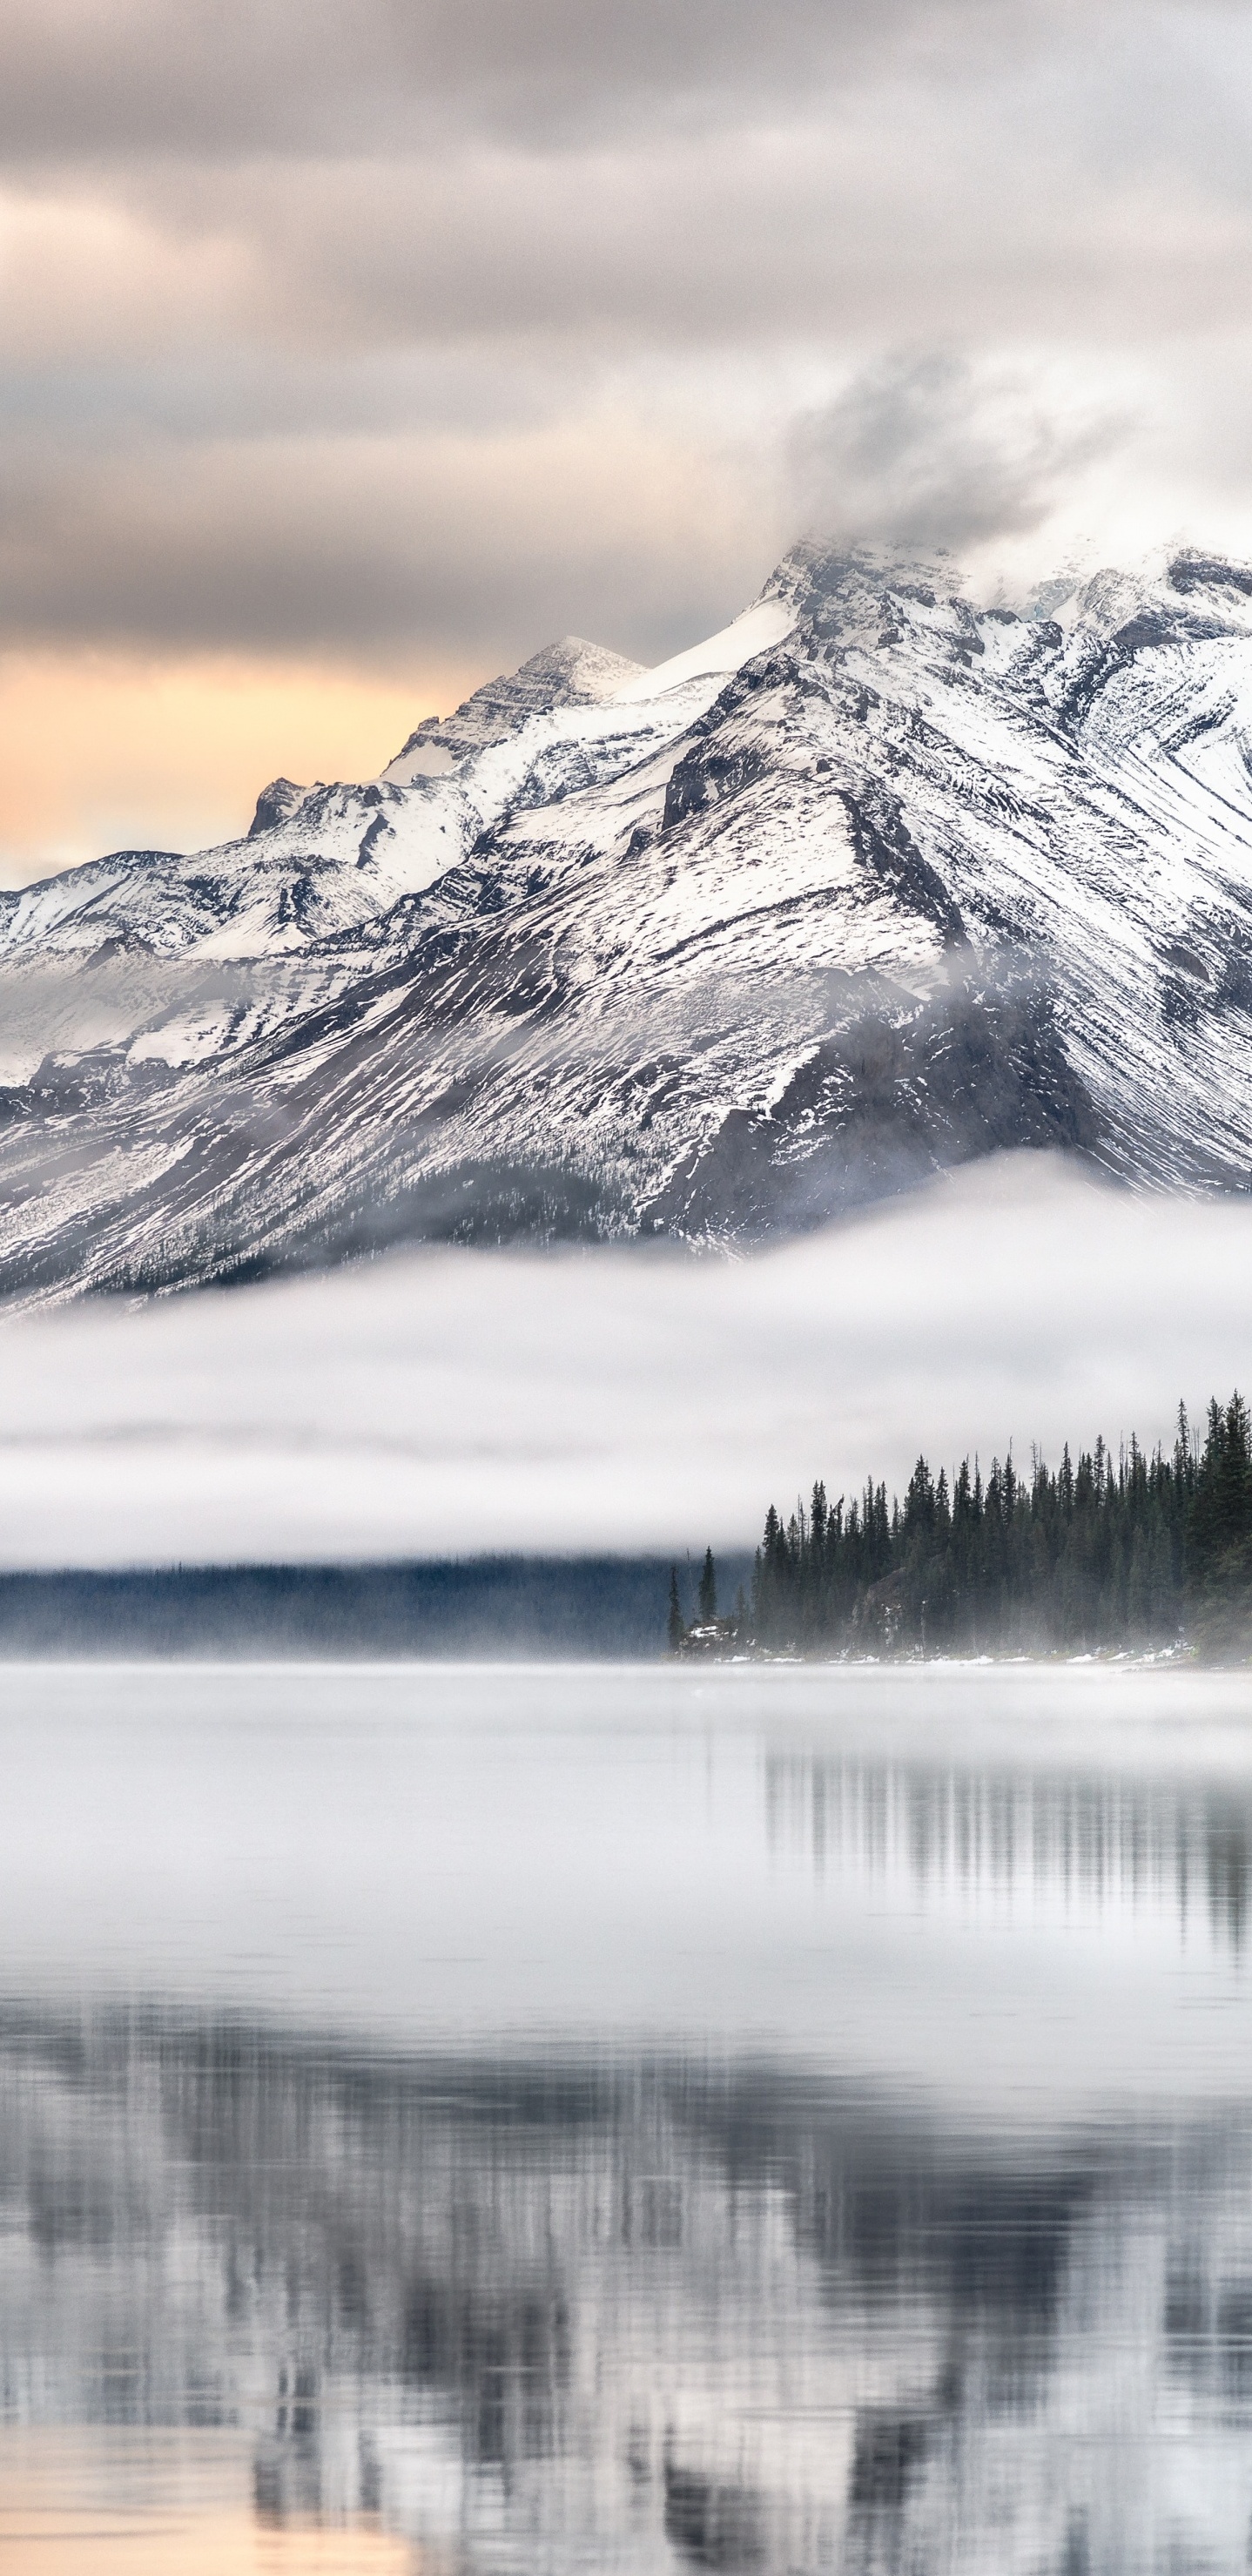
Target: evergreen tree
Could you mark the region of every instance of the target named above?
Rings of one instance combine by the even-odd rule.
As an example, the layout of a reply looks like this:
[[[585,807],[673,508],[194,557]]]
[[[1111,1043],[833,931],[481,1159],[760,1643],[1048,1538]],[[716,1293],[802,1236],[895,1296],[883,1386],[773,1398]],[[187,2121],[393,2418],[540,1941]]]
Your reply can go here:
[[[1075,1457],[1067,1444],[1055,1473],[1035,1450],[1027,1479],[1010,1453],[993,1462],[985,1484],[977,1457],[936,1475],[919,1456],[902,1501],[871,1478],[857,1499],[831,1498],[820,1480],[785,1525],[771,1505],[755,1561],[750,1618],[757,1641],[776,1650],[967,1652],[1160,1647],[1176,1641],[1185,1622],[1208,1651],[1252,1652],[1252,1414],[1237,1393],[1226,1406],[1210,1406],[1205,1442],[1198,1448],[1181,1407],[1173,1450],[1145,1452],[1134,1436],[1115,1455],[1102,1439]]]
[[[1188,1587],[1194,1598],[1196,1637],[1207,1650],[1224,1656],[1246,1653],[1252,1638],[1252,1424],[1247,1405],[1236,1390],[1224,1408],[1215,1401],[1209,1405],[1205,1443],[1194,1471],[1184,1542]]]
[[[671,1653],[677,1653],[686,1634],[679,1598],[676,1567],[671,1567],[667,1628],[668,1647]]]
[[[710,1546],[706,1551],[698,1588],[698,1614],[701,1624],[713,1621],[716,1617],[716,1574],[714,1557]]]

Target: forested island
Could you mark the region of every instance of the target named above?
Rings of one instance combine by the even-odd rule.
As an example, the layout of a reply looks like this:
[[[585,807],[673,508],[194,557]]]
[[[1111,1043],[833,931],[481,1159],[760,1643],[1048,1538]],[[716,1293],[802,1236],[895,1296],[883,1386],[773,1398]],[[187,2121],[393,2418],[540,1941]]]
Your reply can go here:
[[[920,1456],[902,1500],[871,1479],[857,1499],[831,1501],[821,1481],[785,1521],[771,1504],[755,1559],[750,1599],[741,1591],[731,1616],[718,1616],[715,1560],[706,1552],[694,1621],[683,1621],[676,1578],[671,1581],[668,1637],[672,1652],[937,1655],[1161,1650],[1185,1642],[1210,1660],[1237,1661],[1252,1656],[1252,1416],[1237,1391],[1226,1404],[1211,1401],[1202,1437],[1180,1405],[1173,1449],[1145,1451],[1134,1437],[1114,1457],[1102,1439],[1074,1459],[1067,1444],[1055,1471],[1036,1454],[1026,1476],[1009,1456],[983,1475],[978,1459],[966,1458],[950,1479]]]

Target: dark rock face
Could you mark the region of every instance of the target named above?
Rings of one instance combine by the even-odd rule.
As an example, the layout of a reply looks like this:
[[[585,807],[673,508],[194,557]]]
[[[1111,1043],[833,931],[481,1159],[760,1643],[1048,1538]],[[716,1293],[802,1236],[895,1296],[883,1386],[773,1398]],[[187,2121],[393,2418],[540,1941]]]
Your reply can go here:
[[[645,1214],[644,1225],[699,1237],[745,1236],[762,1240],[779,1227],[797,1231],[920,1184],[937,1173],[993,1151],[1028,1147],[1094,1154],[1101,1136],[1094,1106],[1067,1061],[1047,998],[1024,991],[989,997],[966,984],[920,1009],[869,1012],[823,1039],[770,1112],[757,1116],[731,1110],[711,1143],[693,1154]]]
[[[258,796],[254,817],[249,830],[249,838],[255,838],[270,831],[289,819],[299,808],[310,791],[281,776],[271,782]]]
[[[1228,592],[1244,598],[1252,598],[1252,567],[1235,564],[1224,559],[1186,551],[1175,557],[1169,565],[1168,575],[1171,586],[1184,596],[1201,588]]]
[[[845,792],[843,800],[850,822],[853,846],[865,866],[873,870],[905,910],[913,911],[934,924],[947,948],[967,947],[967,932],[959,910],[935,869],[927,862],[908,833],[898,801],[872,786],[858,798]]]
[[[722,753],[714,746],[703,742],[675,766],[666,789],[661,828],[668,832],[688,818],[741,793],[763,773],[761,754],[750,746]]]

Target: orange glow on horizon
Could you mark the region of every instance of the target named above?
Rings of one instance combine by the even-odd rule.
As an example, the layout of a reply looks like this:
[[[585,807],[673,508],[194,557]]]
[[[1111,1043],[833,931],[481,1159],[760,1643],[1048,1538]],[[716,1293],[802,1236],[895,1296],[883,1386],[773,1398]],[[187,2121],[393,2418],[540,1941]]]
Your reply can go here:
[[[424,714],[447,712],[488,674],[481,669],[429,665],[385,673],[234,657],[148,657],[48,652],[0,655],[0,883],[21,884],[121,846],[196,849],[247,832],[259,790],[273,777],[367,780],[386,764]]]

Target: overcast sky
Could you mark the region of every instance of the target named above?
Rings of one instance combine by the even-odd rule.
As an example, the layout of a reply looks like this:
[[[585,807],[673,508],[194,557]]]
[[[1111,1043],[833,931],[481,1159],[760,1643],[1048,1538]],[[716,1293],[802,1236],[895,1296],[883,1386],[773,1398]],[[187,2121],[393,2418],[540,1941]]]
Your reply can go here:
[[[1252,386],[1252,15],[1246,7],[1042,0],[560,0],[556,0],[8,0],[0,18],[0,438],[0,855],[11,878],[120,836],[180,842],[239,820],[264,774],[377,768],[414,716],[565,630],[652,660],[733,613],[803,523],[952,543],[985,578],[1023,578],[1087,535],[1099,554],[1124,556],[1178,532],[1252,552],[1246,425]]]

